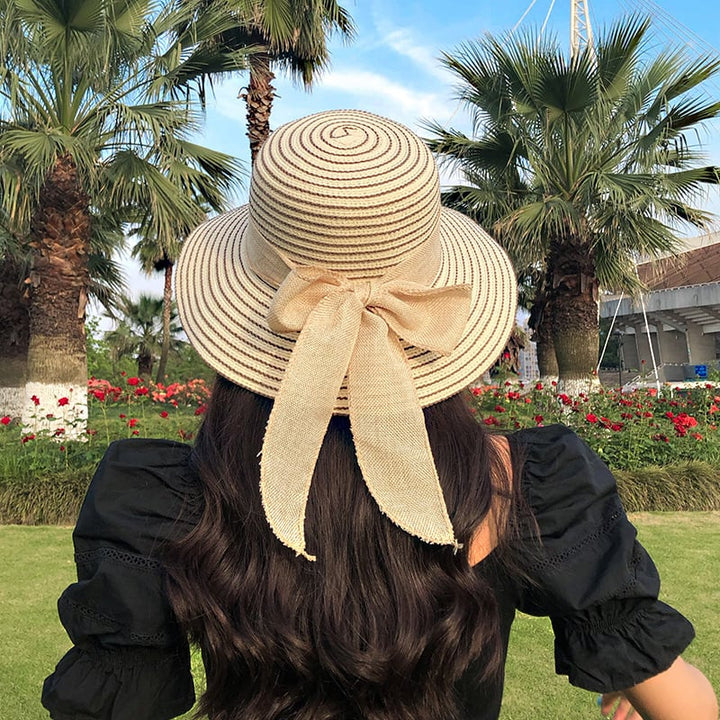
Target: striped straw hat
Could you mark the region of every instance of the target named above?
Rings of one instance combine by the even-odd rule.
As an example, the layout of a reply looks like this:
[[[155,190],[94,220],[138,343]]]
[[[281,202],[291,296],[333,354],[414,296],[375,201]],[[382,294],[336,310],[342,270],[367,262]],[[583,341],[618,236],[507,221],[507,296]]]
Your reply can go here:
[[[445,399],[470,384],[495,362],[506,342],[514,322],[516,307],[515,273],[504,251],[478,226],[463,215],[442,207],[436,162],[422,141],[406,128],[390,120],[360,111],[331,111],[312,115],[281,127],[264,144],[253,168],[249,204],[205,222],[186,240],[177,270],[177,303],[183,327],[202,358],[220,374],[239,385],[275,400],[263,450],[263,484],[272,470],[265,467],[275,435],[279,446],[295,430],[312,446],[304,473],[311,474],[330,414],[349,414],[362,472],[379,505],[395,522],[428,542],[453,543],[452,530],[396,517],[392,506],[399,498],[379,498],[369,476],[389,471],[385,457],[378,468],[369,467],[378,459],[364,457],[357,431],[369,415],[386,445],[391,424],[407,423],[423,436],[418,442],[429,452],[424,428],[416,428],[420,408]],[[305,555],[303,530],[304,504],[295,510],[294,527],[279,530],[263,494],[269,522],[281,540]],[[307,419],[312,414],[321,418],[315,437],[307,438]],[[298,492],[306,498],[308,489],[298,479]],[[395,439],[397,448],[410,441],[404,436]],[[387,405],[401,406],[388,415]],[[379,440],[367,437],[368,448]]]

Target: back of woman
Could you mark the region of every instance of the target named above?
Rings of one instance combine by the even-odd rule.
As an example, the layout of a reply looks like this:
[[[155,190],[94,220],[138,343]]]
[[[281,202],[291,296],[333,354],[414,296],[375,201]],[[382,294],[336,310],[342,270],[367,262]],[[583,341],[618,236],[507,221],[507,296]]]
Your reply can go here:
[[[123,441],[110,447],[93,480],[74,534],[79,579],[59,600],[60,617],[75,645],[45,683],[43,701],[54,719],[164,720],[185,712],[194,701],[187,637],[201,648],[208,682],[199,710],[213,720],[493,720],[499,715],[509,630],[516,609],[551,617],[556,638],[556,669],[582,687],[606,694],[606,706],[619,699],[618,720],[630,712],[630,698],[650,720],[712,719],[718,712],[706,679],[677,659],[694,634],[682,615],[658,601],[658,574],[627,521],[608,468],[573,434],[560,426],[518,433],[505,444],[486,437],[459,393],[499,356],[515,320],[515,271],[499,246],[470,219],[441,207],[437,168],[426,146],[409,130],[391,121],[357,111],[333,111],[284,125],[265,143],[254,165],[249,205],[206,222],[186,241],[177,274],[178,309],[190,341],[219,377],[195,448],[165,441]],[[664,700],[660,712],[651,699],[691,690],[693,715]]]
[[[170,596],[178,616],[202,650],[209,677],[202,708],[212,717],[243,718],[331,718],[424,719],[453,717],[454,685],[472,661],[483,655],[482,675],[489,681],[498,679],[503,657],[496,598],[488,582],[469,566],[466,552],[420,543],[379,513],[356,463],[348,418],[332,418],[316,466],[307,506],[307,546],[317,559],[309,563],[276,541],[265,519],[259,494],[259,470],[255,462],[272,402],[220,379],[195,449],[195,464],[203,489],[204,513],[191,534],[171,551]],[[468,546],[495,498],[489,470],[496,453],[460,396],[426,409],[431,444],[450,512],[459,541]]]

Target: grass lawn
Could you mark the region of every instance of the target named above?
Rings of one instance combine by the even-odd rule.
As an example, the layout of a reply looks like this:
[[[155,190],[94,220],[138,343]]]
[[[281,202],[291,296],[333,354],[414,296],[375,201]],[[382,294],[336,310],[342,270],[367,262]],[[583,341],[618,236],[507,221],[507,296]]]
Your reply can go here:
[[[0,719],[5,720],[37,720],[48,717],[38,701],[43,679],[70,645],[56,617],[55,602],[65,586],[74,580],[70,528],[0,526],[0,552],[4,560],[0,569]],[[686,658],[702,667],[716,688],[720,688],[720,625],[717,621],[717,610],[720,593],[717,580],[720,576],[720,513],[665,513],[633,515],[642,541],[656,560],[663,578],[662,599],[682,609],[695,624],[698,637],[686,654]],[[572,687],[553,673],[551,629],[548,620],[519,616],[514,626],[507,670],[506,692],[502,720],[569,719],[600,718],[593,694]]]

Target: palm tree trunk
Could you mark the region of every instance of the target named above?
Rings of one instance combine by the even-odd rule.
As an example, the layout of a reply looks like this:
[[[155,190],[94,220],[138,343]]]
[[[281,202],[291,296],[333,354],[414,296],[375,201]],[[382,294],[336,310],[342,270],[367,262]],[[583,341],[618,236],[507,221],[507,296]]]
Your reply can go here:
[[[23,405],[26,376],[29,329],[28,303],[20,285],[20,267],[9,257],[0,261],[0,416],[21,417]]]
[[[251,160],[253,164],[261,146],[270,134],[270,117],[275,94],[272,82],[275,76],[270,67],[270,55],[266,53],[259,53],[251,56],[249,60],[250,74],[247,91],[241,95],[247,105],[247,134],[250,140]]]
[[[552,329],[552,308],[545,293],[539,290],[532,305],[529,324],[533,331],[533,338],[536,344],[538,366],[541,382],[550,383],[558,380],[558,365],[555,350]]]
[[[552,307],[551,330],[558,365],[559,387],[568,394],[587,392],[599,383],[595,371],[598,354],[599,339],[598,318],[598,286],[593,255],[589,246],[574,238],[551,242],[550,254],[553,271],[550,291]]]
[[[170,330],[172,306],[172,285],[173,263],[166,258],[164,272],[163,318],[163,335],[161,352],[156,379],[156,383],[160,383],[164,381],[165,374],[170,345]]]
[[[143,347],[141,347],[137,357],[138,371],[138,376],[146,382],[151,378],[154,361],[152,354]]]
[[[63,431],[63,437],[84,438],[87,418],[87,363],[84,321],[89,277],[87,261],[91,234],[91,223],[88,197],[79,185],[76,165],[71,157],[63,156],[58,159],[50,172],[40,193],[39,204],[31,220],[31,246],[33,250],[33,265],[30,277],[30,334],[23,424],[32,432],[47,431],[53,434]]]

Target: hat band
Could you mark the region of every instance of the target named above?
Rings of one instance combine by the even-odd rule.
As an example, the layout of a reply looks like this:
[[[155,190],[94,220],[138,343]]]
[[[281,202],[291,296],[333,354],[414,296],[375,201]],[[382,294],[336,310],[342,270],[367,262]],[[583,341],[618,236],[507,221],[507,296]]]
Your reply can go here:
[[[318,267],[313,263],[295,262],[268,241],[250,217],[242,238],[241,247],[244,262],[257,276],[276,289],[280,286],[294,267],[304,265]],[[423,243],[382,275],[382,281],[407,279],[417,283],[432,287],[441,267],[442,257],[439,223],[432,235]],[[376,281],[381,278],[367,278]]]

